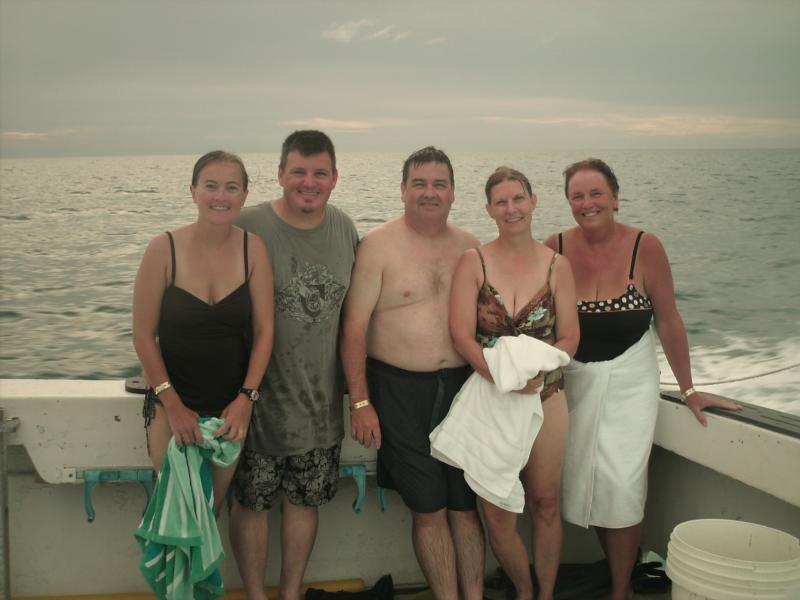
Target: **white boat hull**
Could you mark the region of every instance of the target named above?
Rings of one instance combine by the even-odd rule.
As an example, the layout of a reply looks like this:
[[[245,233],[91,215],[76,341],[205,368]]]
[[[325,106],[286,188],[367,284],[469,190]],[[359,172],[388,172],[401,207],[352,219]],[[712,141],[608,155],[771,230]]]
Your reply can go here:
[[[87,469],[149,468],[141,417],[142,395],[125,393],[123,381],[1,380],[0,403],[6,418],[19,418],[19,428],[8,436],[9,464],[8,486],[11,590],[14,597],[42,595],[147,592],[147,586],[138,569],[140,550],[132,535],[145,505],[144,487],[132,482],[99,484],[91,496],[97,520],[87,522],[81,474]],[[709,415],[709,429],[700,428],[686,408],[662,398],[650,473],[650,486],[643,537],[644,545],[664,556],[670,531],[678,523],[692,518],[718,517],[756,522],[800,536],[800,438],[721,416]],[[306,575],[306,581],[361,578],[369,585],[388,572],[398,585],[423,583],[410,541],[410,516],[395,493],[387,492],[388,511],[380,511],[374,477],[369,476],[365,504],[358,515],[351,509],[358,492],[353,479],[342,479],[336,499],[321,509],[318,537]],[[567,525],[563,562],[589,562],[602,556],[592,532]],[[266,583],[275,584],[279,576],[279,510],[271,511],[270,554]],[[374,451],[366,451],[347,438],[343,450],[343,463],[364,464],[374,474]],[[222,571],[228,590],[242,587],[227,540],[227,517],[220,520],[227,557]],[[487,572],[497,564],[487,550]],[[522,518],[520,527],[529,532],[528,519]]]

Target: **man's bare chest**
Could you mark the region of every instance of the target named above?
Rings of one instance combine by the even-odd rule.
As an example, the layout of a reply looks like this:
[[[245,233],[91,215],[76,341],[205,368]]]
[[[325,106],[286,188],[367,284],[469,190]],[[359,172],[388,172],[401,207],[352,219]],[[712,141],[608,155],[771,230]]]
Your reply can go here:
[[[398,256],[384,269],[381,296],[381,304],[387,307],[415,304],[423,302],[448,303],[452,276],[458,257],[447,255],[436,257],[430,257]]]

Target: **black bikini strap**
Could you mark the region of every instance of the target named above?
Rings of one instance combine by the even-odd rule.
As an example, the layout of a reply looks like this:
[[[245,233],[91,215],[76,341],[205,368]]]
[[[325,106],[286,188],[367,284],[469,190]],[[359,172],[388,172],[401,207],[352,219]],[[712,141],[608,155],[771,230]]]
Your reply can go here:
[[[641,238],[644,234],[644,231],[640,231],[637,236],[636,239],[632,254],[631,261],[629,276],[629,280],[633,282],[635,266],[639,243]]]
[[[484,258],[480,250],[476,246],[476,251],[480,259],[483,273],[484,280],[484,284],[486,281],[486,269],[485,265]]]
[[[563,255],[563,232],[559,232],[558,235],[558,253]]]
[[[171,285],[175,285],[176,271],[176,257],[174,241],[173,237],[171,232],[167,231],[166,233],[168,237],[170,245],[171,253],[172,272],[172,276]]]
[[[248,232],[244,229],[243,242],[244,263],[245,273],[245,281],[247,281],[249,277],[248,252]]]

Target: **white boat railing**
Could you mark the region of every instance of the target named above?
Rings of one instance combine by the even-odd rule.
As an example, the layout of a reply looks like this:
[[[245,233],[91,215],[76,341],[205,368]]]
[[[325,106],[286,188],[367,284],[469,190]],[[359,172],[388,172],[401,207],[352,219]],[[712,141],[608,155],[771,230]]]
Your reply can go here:
[[[14,590],[17,595],[120,592],[142,589],[144,584],[135,568],[139,550],[129,533],[147,501],[139,485],[113,484],[105,481],[139,481],[153,477],[143,429],[141,394],[126,392],[124,381],[0,380],[0,423],[3,427],[2,488],[2,580],[8,589],[9,573],[8,506],[11,511]],[[741,518],[800,535],[800,480],[796,475],[800,462],[800,419],[772,410],[771,423],[757,422],[761,409],[748,405],[739,415],[708,413],[709,428],[700,427],[686,407],[662,394],[653,451],[644,544],[657,551],[664,549],[672,527],[686,518]],[[357,478],[354,484],[342,479],[342,492],[324,510],[319,538],[308,574],[311,581],[340,578],[343,556],[349,566],[346,575],[370,581],[385,573],[388,564],[397,582],[412,583],[422,581],[410,543],[410,519],[396,494],[388,494],[389,515],[383,515],[370,496],[361,515],[352,514],[351,497],[364,497]],[[597,559],[592,532],[566,527],[564,561],[590,562]],[[374,475],[376,450],[362,448],[345,435],[342,453],[342,469]],[[73,572],[86,570],[92,559],[70,550],[69,540],[80,539],[87,554],[101,552],[109,578],[96,581],[75,580]],[[96,485],[97,522],[89,527],[80,513],[91,495],[87,482]],[[231,585],[240,585],[234,564],[230,560],[222,567]],[[278,580],[277,561],[272,561],[267,578]],[[271,544],[276,545],[279,529],[271,530]],[[364,487],[375,493],[376,482],[370,479]],[[51,535],[55,527],[61,534],[58,541]],[[225,514],[220,526],[228,526]]]
[[[8,469],[7,436],[18,428],[19,422],[18,418],[13,418],[6,420],[3,408],[0,405],[0,581],[3,585],[0,589],[0,600],[10,600],[10,548],[8,504]]]
[[[7,440],[12,445],[24,447],[38,476],[48,484],[82,484],[84,488],[84,508],[89,522],[94,521],[95,513],[92,503],[92,493],[98,484],[117,481],[138,482],[144,487],[148,501],[152,490],[153,473],[144,435],[142,413],[143,395],[133,386],[122,380],[0,380],[0,400],[8,414],[14,417],[19,425]],[[357,514],[366,500],[366,477],[375,473],[376,454],[374,449],[364,449],[346,436],[342,449],[340,477],[354,478],[358,494],[351,505]],[[381,510],[387,509],[384,493],[379,489],[377,501]]]

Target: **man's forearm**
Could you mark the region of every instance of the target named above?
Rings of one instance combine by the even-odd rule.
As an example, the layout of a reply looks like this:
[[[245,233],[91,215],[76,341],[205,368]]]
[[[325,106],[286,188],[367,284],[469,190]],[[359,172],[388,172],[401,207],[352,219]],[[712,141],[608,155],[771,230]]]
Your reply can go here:
[[[348,331],[346,327],[343,333],[341,343],[341,357],[351,403],[369,398],[366,376],[366,336],[362,333]]]

